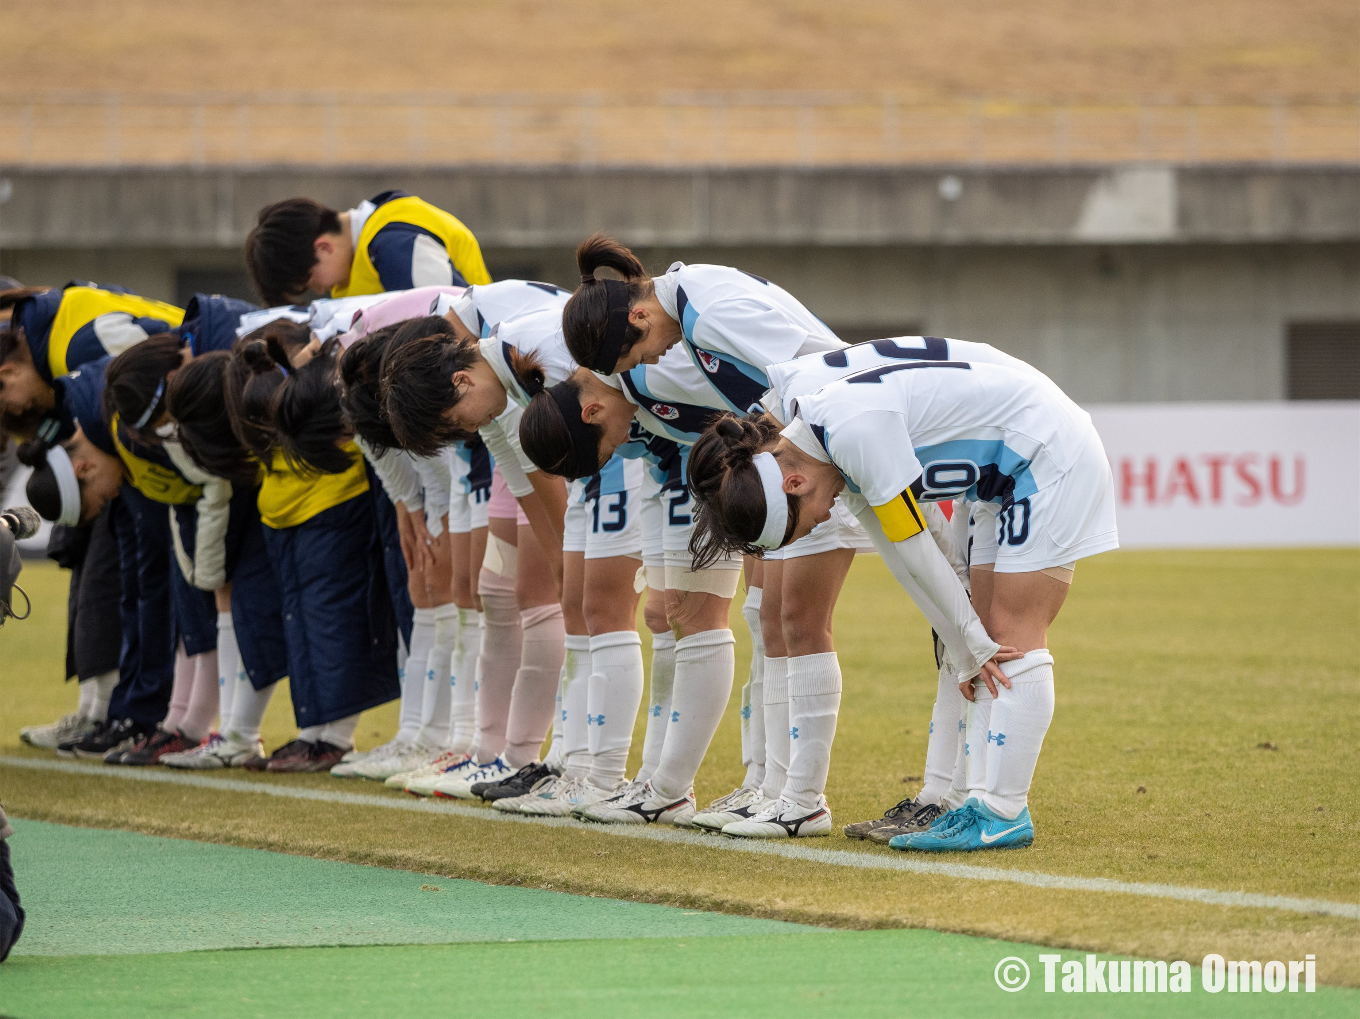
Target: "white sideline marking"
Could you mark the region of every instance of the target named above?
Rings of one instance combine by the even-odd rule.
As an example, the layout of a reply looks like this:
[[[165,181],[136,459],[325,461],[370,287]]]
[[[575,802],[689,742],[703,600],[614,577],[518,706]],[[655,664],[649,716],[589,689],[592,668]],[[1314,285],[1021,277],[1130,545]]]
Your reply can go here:
[[[0,765],[28,769],[143,782],[160,783],[303,800],[448,815],[484,821],[575,828],[613,836],[683,844],[724,851],[778,856],[806,862],[874,870],[895,870],[967,880],[1001,882],[1052,889],[1123,894],[1231,907],[1271,909],[1360,920],[1360,904],[1159,884],[1056,875],[926,860],[905,854],[889,856],[841,850],[821,849],[786,841],[751,841],[717,837],[666,827],[590,824],[569,818],[533,817],[456,804],[445,800],[379,796],[204,776],[162,769],[146,770],[87,765],[66,761],[0,756]]]

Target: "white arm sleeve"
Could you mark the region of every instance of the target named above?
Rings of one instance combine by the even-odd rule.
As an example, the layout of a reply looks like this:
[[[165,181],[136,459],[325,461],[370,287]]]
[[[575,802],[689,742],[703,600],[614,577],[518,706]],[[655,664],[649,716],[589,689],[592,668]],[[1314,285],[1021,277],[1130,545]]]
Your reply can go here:
[[[922,534],[895,543],[888,540],[872,507],[867,507],[858,516],[895,579],[904,588],[939,636],[946,650],[950,671],[961,681],[978,676],[982,666],[998,652],[1000,646],[990,638],[972,607],[968,597],[952,567],[936,543]]]
[[[413,465],[421,480],[424,492],[424,504],[427,528],[432,537],[437,537],[443,533],[443,517],[449,512],[451,479],[449,468],[442,455],[431,457],[411,457]]]
[[[528,478],[528,474],[538,470],[524,454],[519,443],[519,422],[524,410],[512,401],[504,413],[489,425],[479,430],[480,434],[511,492],[517,499],[526,497],[535,491]]]
[[[422,487],[421,479],[408,455],[403,450],[389,449],[380,456],[376,456],[362,438],[356,436],[356,443],[374,468],[389,498],[395,503],[400,503],[409,512],[414,512],[423,508]]]
[[[957,528],[952,518],[947,520],[938,502],[925,502],[918,505],[930,533],[966,591],[971,591],[967,553],[967,532],[965,523],[963,546],[959,546]],[[966,512],[955,506],[954,513]]]
[[[185,549],[171,508],[171,534],[177,561],[187,581],[200,590],[216,590],[226,582],[226,557],[225,540],[229,519],[229,505],[233,490],[230,482],[209,475],[196,465],[177,441],[164,441],[164,448],[181,474],[191,482],[202,486],[202,494],[196,504],[195,539],[195,555],[191,558]]]

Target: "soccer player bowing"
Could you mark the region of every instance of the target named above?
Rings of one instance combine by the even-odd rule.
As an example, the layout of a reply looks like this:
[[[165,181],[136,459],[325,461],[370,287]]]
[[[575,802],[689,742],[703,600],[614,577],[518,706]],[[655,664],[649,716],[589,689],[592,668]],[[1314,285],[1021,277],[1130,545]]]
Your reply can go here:
[[[1076,560],[1117,547],[1112,476],[1101,443],[1087,415],[1043,376],[1003,365],[941,360],[903,360],[860,371],[799,398],[793,418],[770,449],[755,423],[727,416],[707,431],[690,454],[690,482],[700,512],[694,540],[698,558],[736,551],[758,555],[794,542],[828,517],[839,494],[862,522],[892,573],[939,634],[949,666],[972,704],[967,729],[968,799],[924,831],[893,837],[893,848],[933,851],[1026,847],[1034,838],[1026,800],[1054,704],[1053,658],[1047,648],[1047,631],[1065,600]],[[924,525],[919,502],[962,495],[975,506],[975,521],[994,519],[998,538],[990,571],[976,542],[971,570],[973,603]],[[833,733],[808,733],[829,745]]]

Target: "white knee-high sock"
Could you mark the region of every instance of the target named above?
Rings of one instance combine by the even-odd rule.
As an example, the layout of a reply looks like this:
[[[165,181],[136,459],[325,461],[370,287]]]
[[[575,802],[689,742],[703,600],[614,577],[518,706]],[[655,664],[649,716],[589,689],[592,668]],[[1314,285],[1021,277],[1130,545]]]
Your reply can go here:
[[[589,641],[591,665],[587,702],[587,711],[591,783],[601,789],[612,789],[624,778],[634,725],[643,693],[644,675],[640,637],[635,629],[595,635]]]
[[[422,699],[421,724],[417,742],[432,750],[443,750],[448,746],[450,734],[450,706],[452,691],[450,680],[453,656],[458,634],[458,607],[451,602],[434,608],[434,641],[428,654]]]
[[[238,675],[230,719],[223,722],[223,730],[243,741],[252,742],[261,738],[261,724],[271,699],[280,683],[276,682],[258,691],[253,687],[243,667]]]
[[[730,629],[705,631],[677,639],[675,651],[675,679],[672,693],[670,719],[659,764],[649,780],[654,790],[665,796],[680,797],[689,792],[730,697],[735,664],[734,637]]]
[[[765,774],[761,789],[765,798],[778,799],[786,783],[790,757],[788,688],[787,684],[789,659],[785,657],[766,657],[764,665],[764,702],[765,740]]]
[[[1013,683],[1010,689],[999,689],[991,714],[988,736],[990,741],[986,767],[986,786],[983,803],[1000,817],[1015,818],[1025,809],[1029,790],[1044,738],[1052,719],[1055,700],[1052,656],[1046,648],[1027,652],[1023,658],[1002,664],[1002,670]]]
[[[481,644],[481,614],[471,609],[458,609],[458,632],[452,659],[450,709],[450,735],[448,745],[450,751],[460,754],[470,753],[476,732],[476,666]]]
[[[514,592],[514,580],[483,570],[478,584],[483,606],[483,633],[476,680],[478,728],[476,760],[480,763],[488,763],[505,751],[506,729],[513,689],[522,651],[522,636],[520,615]]]
[[[239,647],[235,635],[232,614],[228,612],[218,612],[217,625],[217,657],[219,721],[218,732],[225,732],[237,687],[237,675],[242,669]]]
[[[428,657],[435,640],[435,610],[416,608],[414,612],[410,648],[401,675],[401,690],[398,739],[414,742],[420,733]]]
[[[319,738],[324,741],[347,751],[353,748],[353,735],[361,715],[357,713],[350,716],[329,722],[322,726]]]
[[[219,711],[219,674],[216,649],[193,656],[192,660],[195,668],[194,679],[187,708],[179,724],[179,728],[191,742],[201,742],[208,734]]]
[[[987,775],[987,762],[989,747],[988,734],[994,703],[993,697],[983,682],[974,682],[974,700],[968,707],[966,728],[965,745],[967,788],[967,798],[982,801],[985,794]]]
[[[788,707],[790,722],[790,761],[783,796],[802,807],[812,809],[818,806],[825,789],[842,692],[842,677],[836,652],[788,657]]]
[[[932,711],[924,771],[924,784],[916,799],[923,804],[946,804],[954,777],[955,769],[966,728],[965,718],[967,702],[960,691],[956,679],[948,670],[941,668],[938,674],[937,697]]]
[[[564,775],[584,780],[590,770],[588,723],[588,688],[591,668],[590,639],[588,635],[568,634],[565,638],[565,654],[562,680],[559,687],[560,740],[554,740],[554,747],[560,750],[560,759]],[[556,751],[550,748],[550,756]]]
[[[555,702],[555,694],[565,654],[565,626],[560,603],[526,609],[520,614],[523,637],[520,667],[516,675],[507,723],[505,761],[513,767],[518,768],[538,760],[542,742],[550,731]]]
[[[119,680],[119,672],[115,669],[79,682],[79,694],[78,711],[83,717],[96,721],[103,721],[107,716],[111,695]]]
[[[167,714],[159,725],[163,730],[171,732],[178,728],[187,710],[190,696],[192,692],[195,672],[195,663],[186,653],[182,642],[176,647],[173,670],[173,681],[171,697]]]
[[[764,780],[765,760],[764,697],[763,693],[765,656],[760,611],[762,600],[762,588],[749,587],[742,609],[742,614],[751,636],[752,644],[752,655],[748,680],[743,689],[741,721],[742,759],[747,771],[742,784],[744,788],[759,789]]]
[[[655,771],[660,760],[670,716],[675,668],[675,635],[669,631],[652,634],[652,658],[650,675],[646,726],[640,766],[635,781],[647,781]]]

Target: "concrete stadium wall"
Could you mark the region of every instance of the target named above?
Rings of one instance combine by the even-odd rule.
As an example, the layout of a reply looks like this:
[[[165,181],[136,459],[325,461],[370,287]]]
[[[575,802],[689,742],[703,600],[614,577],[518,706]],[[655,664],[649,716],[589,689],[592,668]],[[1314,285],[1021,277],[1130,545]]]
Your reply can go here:
[[[858,338],[916,330],[991,342],[1045,369],[1079,401],[1273,399],[1285,396],[1285,336],[1292,321],[1360,320],[1360,168],[1182,168],[1157,166],[1097,169],[700,170],[465,169],[401,173],[354,170],[0,170],[13,184],[13,198],[0,208],[0,270],[29,282],[57,283],[74,276],[113,282],[168,300],[192,282],[224,291],[244,287],[239,245],[261,204],[304,193],[342,208],[387,187],[401,186],[454,211],[478,233],[494,276],[526,275],[573,286],[572,246],[592,229],[608,229],[636,248],[655,272],[676,259],[733,263],[784,284],[832,326]]]

